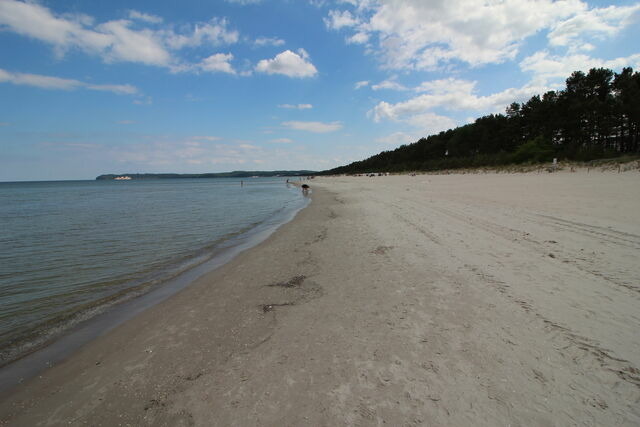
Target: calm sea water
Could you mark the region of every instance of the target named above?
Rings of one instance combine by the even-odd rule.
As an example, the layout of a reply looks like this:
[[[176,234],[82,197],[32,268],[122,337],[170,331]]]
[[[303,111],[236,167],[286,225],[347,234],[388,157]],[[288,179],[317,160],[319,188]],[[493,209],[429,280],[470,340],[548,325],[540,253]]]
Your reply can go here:
[[[302,207],[305,202],[298,189],[286,186],[284,178],[245,179],[242,188],[238,179],[193,179],[133,181],[83,181],[0,183],[0,366],[76,323],[91,317],[113,304],[145,292],[181,272],[209,259],[234,243],[234,238],[270,224],[275,226],[294,211]]]

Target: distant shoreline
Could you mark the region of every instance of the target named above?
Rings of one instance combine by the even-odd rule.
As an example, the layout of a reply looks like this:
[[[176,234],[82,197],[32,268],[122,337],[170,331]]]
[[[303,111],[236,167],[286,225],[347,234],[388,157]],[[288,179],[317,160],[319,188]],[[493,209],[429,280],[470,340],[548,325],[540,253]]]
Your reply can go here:
[[[111,174],[103,174],[96,177],[95,180],[130,180],[153,179],[188,179],[211,178],[240,178],[263,177],[277,177],[300,176],[316,175],[319,172],[307,170],[295,170],[291,171],[287,170],[285,171],[239,171],[215,173],[191,174],[165,173],[133,173]]]

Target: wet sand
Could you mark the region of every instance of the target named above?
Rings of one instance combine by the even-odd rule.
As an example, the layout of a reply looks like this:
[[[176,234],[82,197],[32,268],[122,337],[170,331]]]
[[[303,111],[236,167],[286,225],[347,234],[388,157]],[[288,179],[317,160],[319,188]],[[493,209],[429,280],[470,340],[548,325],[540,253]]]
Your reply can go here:
[[[266,241],[196,281],[193,285],[83,347],[73,356],[4,396],[0,405],[0,421],[8,425],[452,425],[639,425],[640,413],[640,172],[598,172],[550,173],[321,178],[311,181],[313,203]]]

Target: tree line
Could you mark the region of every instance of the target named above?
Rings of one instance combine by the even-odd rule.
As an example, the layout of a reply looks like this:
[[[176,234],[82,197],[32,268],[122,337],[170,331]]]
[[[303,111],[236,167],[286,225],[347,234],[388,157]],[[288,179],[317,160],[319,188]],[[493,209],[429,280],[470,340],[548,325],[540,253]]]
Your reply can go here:
[[[639,153],[640,111],[640,74],[629,67],[618,73],[606,68],[593,68],[587,73],[576,71],[568,78],[564,89],[534,96],[522,104],[514,102],[506,108],[505,114],[492,114],[479,118],[473,123],[441,132],[389,151],[384,151],[367,159],[323,172],[327,174],[380,172],[396,172],[416,170],[434,171],[432,170],[546,162],[554,158],[582,161]]]

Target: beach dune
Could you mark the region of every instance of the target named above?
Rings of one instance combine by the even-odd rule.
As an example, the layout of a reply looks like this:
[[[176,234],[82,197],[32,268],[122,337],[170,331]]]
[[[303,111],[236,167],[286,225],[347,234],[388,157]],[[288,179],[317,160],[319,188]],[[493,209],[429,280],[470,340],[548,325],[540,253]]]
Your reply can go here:
[[[83,347],[74,355],[2,397],[0,420],[7,425],[342,425],[639,425],[640,413],[640,172],[620,173],[582,170],[575,173],[478,174],[319,178],[310,182],[313,202],[266,241],[196,281],[191,286]]]

